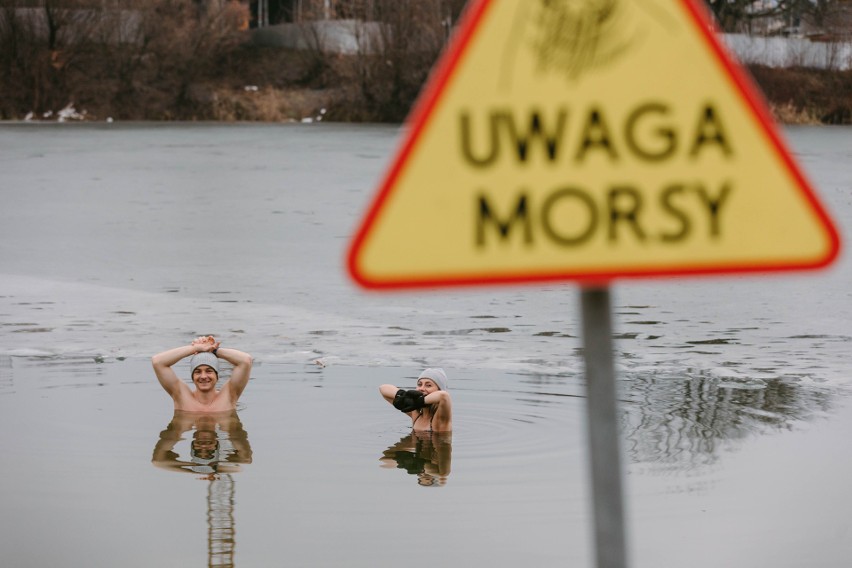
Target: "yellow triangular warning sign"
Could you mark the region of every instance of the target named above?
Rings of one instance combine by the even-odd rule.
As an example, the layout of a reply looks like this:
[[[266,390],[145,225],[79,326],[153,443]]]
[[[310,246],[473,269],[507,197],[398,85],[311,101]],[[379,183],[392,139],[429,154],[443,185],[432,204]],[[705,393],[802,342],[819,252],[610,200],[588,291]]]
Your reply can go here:
[[[826,266],[838,255],[838,233],[787,150],[744,72],[722,51],[699,5],[688,0],[601,0],[537,2],[526,0],[480,0],[471,3],[452,43],[435,70],[410,119],[410,129],[350,248],[349,269],[354,279],[365,287],[389,288],[551,280],[599,281],[619,277],[807,269]]]

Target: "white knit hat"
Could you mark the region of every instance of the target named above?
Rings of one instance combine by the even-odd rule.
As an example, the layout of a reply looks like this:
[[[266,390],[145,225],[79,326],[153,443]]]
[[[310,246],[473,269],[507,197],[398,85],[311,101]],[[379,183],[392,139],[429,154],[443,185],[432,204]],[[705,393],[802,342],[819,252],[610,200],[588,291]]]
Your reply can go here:
[[[448,390],[447,385],[448,377],[442,368],[426,368],[420,375],[418,379],[426,378],[431,380],[436,383],[440,390],[444,391]]]

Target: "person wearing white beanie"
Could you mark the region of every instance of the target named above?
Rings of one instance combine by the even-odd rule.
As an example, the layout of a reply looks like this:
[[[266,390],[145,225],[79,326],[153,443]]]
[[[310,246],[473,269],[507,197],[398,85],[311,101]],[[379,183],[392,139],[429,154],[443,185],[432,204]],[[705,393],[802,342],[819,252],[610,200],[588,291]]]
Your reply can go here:
[[[381,385],[379,390],[384,399],[412,419],[412,428],[416,431],[447,432],[452,431],[452,408],[451,399],[448,389],[448,379],[444,370],[440,368],[426,368],[418,377],[416,388],[407,390],[388,384]]]
[[[236,403],[249,381],[253,360],[250,355],[236,349],[220,348],[220,343],[210,336],[196,338],[190,345],[175,348],[158,354],[151,358],[154,371],[161,385],[172,398],[174,402],[174,409],[195,412],[217,412],[235,410]],[[186,357],[190,357],[190,373],[195,389],[191,389],[186,383],[178,378],[172,366]],[[219,357],[234,366],[230,377],[218,391],[216,387],[219,378]]]

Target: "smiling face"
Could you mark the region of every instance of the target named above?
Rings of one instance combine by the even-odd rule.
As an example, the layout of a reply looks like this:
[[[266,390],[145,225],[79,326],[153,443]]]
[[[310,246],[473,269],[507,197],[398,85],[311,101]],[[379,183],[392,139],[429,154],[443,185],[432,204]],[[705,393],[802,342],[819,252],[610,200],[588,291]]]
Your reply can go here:
[[[211,367],[207,365],[200,365],[192,372],[192,380],[196,387],[200,391],[208,391],[214,389],[218,378],[216,371]]]
[[[422,392],[426,395],[436,391],[440,390],[436,383],[430,379],[426,378],[420,378],[417,382],[416,390]]]

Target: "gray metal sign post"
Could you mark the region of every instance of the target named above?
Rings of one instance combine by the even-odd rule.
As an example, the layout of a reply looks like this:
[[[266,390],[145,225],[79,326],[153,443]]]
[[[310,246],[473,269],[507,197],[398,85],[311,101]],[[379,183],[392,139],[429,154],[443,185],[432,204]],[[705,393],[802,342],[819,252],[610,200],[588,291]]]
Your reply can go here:
[[[613,353],[610,292],[607,287],[582,288],[581,298],[585,372],[587,387],[587,423],[592,491],[596,557],[598,568],[626,568],[626,544],[622,492],[622,472],[620,448],[620,438]]]

